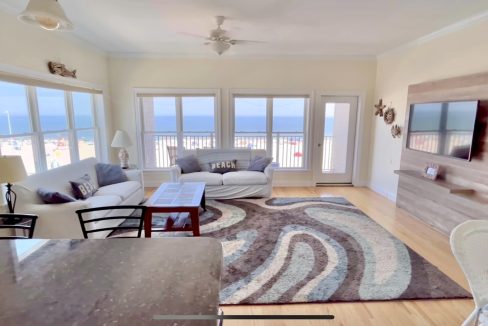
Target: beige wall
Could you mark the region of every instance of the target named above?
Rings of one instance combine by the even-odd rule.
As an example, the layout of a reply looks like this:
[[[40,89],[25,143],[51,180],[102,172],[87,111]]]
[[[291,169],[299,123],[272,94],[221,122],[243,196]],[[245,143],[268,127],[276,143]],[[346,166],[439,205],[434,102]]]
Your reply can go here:
[[[106,55],[86,43],[76,39],[71,35],[66,32],[49,32],[37,27],[20,22],[13,15],[0,11],[0,64],[4,64],[27,69],[34,71],[48,74],[47,61],[56,61],[64,63],[70,69],[77,69],[78,80],[106,86],[108,82],[107,67],[107,60]]]
[[[270,60],[246,59],[237,60],[223,57],[212,59],[147,59],[109,58],[110,92],[112,96],[111,104],[114,129],[118,128],[126,130],[136,144],[136,132],[133,88],[145,87],[164,88],[214,88],[221,89],[222,101],[222,131],[225,138],[229,130],[228,94],[230,89],[267,89],[314,91],[363,91],[366,95],[364,116],[369,116],[372,107],[376,68],[375,60],[308,60],[274,59]],[[312,183],[312,172],[280,174],[276,177],[278,184],[303,185]],[[371,119],[365,119],[363,128],[365,132],[359,139],[362,148],[369,148],[369,132]],[[360,178],[366,182],[368,173],[368,154],[365,150],[365,160],[360,172]],[[135,163],[137,154],[136,146],[131,146],[130,151],[131,160]],[[164,178],[161,173],[150,177],[151,181],[156,177]]]
[[[397,123],[403,126],[405,117],[408,85],[421,82],[481,72],[488,71],[488,22],[485,21],[458,31],[436,38],[418,46],[397,50],[379,57],[377,64],[377,77],[375,93],[375,99],[383,98],[386,104],[392,103],[397,112]],[[402,139],[393,139],[390,135],[390,128],[386,126],[382,119],[373,118],[371,153],[370,187],[392,199],[396,197],[398,178],[392,171],[399,168],[400,164]]]
[[[26,74],[33,78],[44,79],[50,81],[58,82],[64,78],[57,79],[48,72],[47,63],[53,61],[64,63],[68,69],[77,69],[77,81],[67,78],[66,82],[80,86],[101,88],[104,92],[104,100],[105,112],[100,116],[105,116],[104,121],[111,130],[109,102],[107,56],[87,43],[77,39],[72,35],[65,32],[49,32],[38,27],[19,22],[14,15],[0,11],[0,72],[20,74]],[[108,135],[102,135],[102,145],[107,145],[110,140]],[[102,154],[102,158],[106,156]]]

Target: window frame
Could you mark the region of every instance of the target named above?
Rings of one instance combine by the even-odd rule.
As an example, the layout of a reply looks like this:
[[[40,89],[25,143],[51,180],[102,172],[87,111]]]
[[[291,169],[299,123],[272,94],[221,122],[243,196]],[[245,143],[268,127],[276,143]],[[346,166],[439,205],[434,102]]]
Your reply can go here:
[[[95,150],[95,157],[100,160],[102,154],[101,145],[99,119],[99,115],[97,111],[98,106],[97,102],[96,95],[88,90],[85,92],[81,89],[76,89],[70,90],[41,85],[37,86],[6,80],[5,81],[0,79],[0,81],[25,87],[29,122],[31,132],[29,133],[6,135],[8,136],[0,135],[0,139],[30,137],[32,142],[32,149],[35,162],[35,173],[40,173],[48,170],[47,160],[45,148],[45,135],[61,133],[66,133],[68,137],[70,156],[70,163],[80,161],[77,131],[89,130],[94,132]],[[67,123],[67,129],[43,131],[40,122],[40,115],[37,96],[37,88],[43,88],[54,89],[63,92],[66,115]],[[72,98],[73,92],[86,93],[90,95],[93,124],[92,128],[76,128],[74,117],[74,108]]]
[[[281,172],[297,172],[310,171],[310,167],[312,160],[312,154],[310,148],[312,136],[312,114],[311,110],[314,99],[314,92],[303,90],[278,90],[256,89],[230,89],[228,98],[229,100],[229,139],[230,143],[228,144],[229,148],[235,148],[235,99],[244,97],[253,98],[266,98],[267,102],[266,109],[266,124],[267,128],[266,132],[267,140],[267,144],[266,149],[267,155],[272,156],[273,148],[272,149],[273,139],[273,98],[305,98],[304,119],[304,146],[303,167],[299,168],[295,167],[291,168],[276,167]]]
[[[179,139],[184,134],[183,125],[182,102],[181,97],[192,96],[201,97],[205,96],[214,97],[214,108],[215,148],[222,148],[221,101],[221,93],[220,89],[191,89],[157,88],[134,88],[133,92],[136,123],[138,165],[145,171],[168,171],[171,167],[149,168],[146,165],[144,152],[145,148],[144,137],[147,133],[144,129],[144,118],[142,102],[142,97],[175,97],[176,101],[175,105],[176,111],[176,134]]]

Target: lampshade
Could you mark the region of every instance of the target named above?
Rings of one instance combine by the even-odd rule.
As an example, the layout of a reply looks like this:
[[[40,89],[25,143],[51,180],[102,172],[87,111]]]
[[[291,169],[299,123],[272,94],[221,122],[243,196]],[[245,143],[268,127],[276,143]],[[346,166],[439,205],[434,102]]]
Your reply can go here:
[[[220,55],[227,51],[230,47],[230,44],[222,41],[216,41],[212,43],[212,47],[214,51],[218,53]]]
[[[26,179],[27,175],[21,156],[0,156],[0,183],[12,183]]]
[[[133,145],[129,137],[125,131],[121,130],[117,130],[114,136],[113,140],[110,147],[123,148]]]
[[[57,0],[30,0],[26,8],[18,17],[18,19],[24,22],[37,25],[47,30],[69,30],[73,29],[73,24],[66,16],[61,6]]]

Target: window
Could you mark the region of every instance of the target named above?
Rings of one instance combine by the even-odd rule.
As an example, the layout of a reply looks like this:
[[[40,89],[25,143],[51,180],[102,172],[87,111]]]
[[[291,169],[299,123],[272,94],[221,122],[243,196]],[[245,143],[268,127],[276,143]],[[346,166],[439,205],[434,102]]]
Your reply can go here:
[[[234,98],[234,148],[240,148],[263,149],[267,151],[268,155],[272,156],[275,162],[279,163],[279,167],[285,169],[302,169],[306,167],[306,161],[305,156],[307,138],[305,133],[308,113],[308,97],[299,96],[295,97],[273,96],[240,96],[236,95]]]
[[[71,162],[90,157],[96,157],[97,131],[94,107],[94,94],[22,85],[0,81],[0,155],[22,155],[26,169],[29,174],[65,165]]]
[[[68,127],[68,121],[65,92],[60,90],[41,88],[36,88],[37,102],[40,125],[40,131],[42,132],[47,169],[50,169],[69,164],[71,160],[70,145]]]
[[[26,86],[2,82],[0,82],[0,155],[18,155],[22,156],[26,170],[30,175],[36,172],[33,147],[34,147],[32,129],[28,103],[27,90]]]
[[[76,137],[78,153],[80,160],[92,157],[96,157],[96,148],[97,130],[95,125],[93,96],[91,94],[78,92],[71,93],[72,97],[73,114],[75,135]]]
[[[149,95],[139,94],[139,110],[141,125],[141,133],[143,165],[148,169],[162,168],[174,165],[177,149],[213,148],[217,146],[216,114],[217,108],[216,94],[173,94]]]

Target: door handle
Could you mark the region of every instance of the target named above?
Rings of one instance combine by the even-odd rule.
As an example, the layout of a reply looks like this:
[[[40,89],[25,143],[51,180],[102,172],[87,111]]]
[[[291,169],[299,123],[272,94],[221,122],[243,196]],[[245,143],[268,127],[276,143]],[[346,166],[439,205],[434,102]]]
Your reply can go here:
[[[318,143],[318,147],[321,147],[322,144],[320,143]]]

